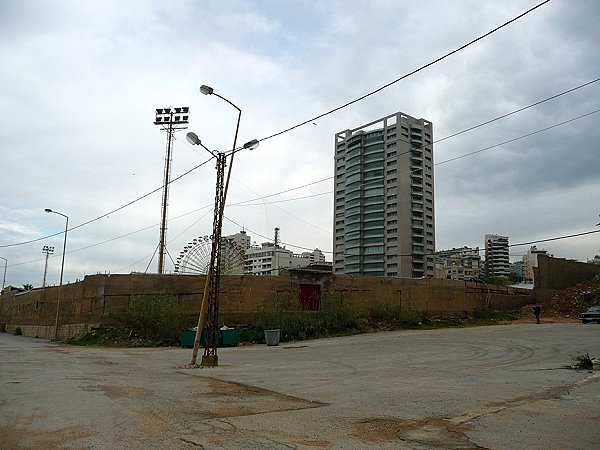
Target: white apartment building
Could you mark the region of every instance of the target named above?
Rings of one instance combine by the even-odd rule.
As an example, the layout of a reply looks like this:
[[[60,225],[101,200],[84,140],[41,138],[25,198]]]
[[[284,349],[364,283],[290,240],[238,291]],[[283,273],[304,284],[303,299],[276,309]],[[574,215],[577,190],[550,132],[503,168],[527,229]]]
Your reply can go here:
[[[435,228],[434,211],[433,126],[431,122],[398,112],[359,127],[340,132],[335,135],[335,176],[333,262],[333,272],[354,275],[393,276],[419,278],[434,275]]]
[[[260,247],[256,246],[252,246],[245,251],[245,264],[244,273],[251,275],[275,276],[279,275],[281,269],[297,268],[306,267],[312,263],[325,261],[325,256],[318,248],[311,252],[304,252],[301,254],[295,254],[291,251],[270,242],[262,243]]]
[[[538,260],[537,258],[539,254],[549,255],[546,250],[538,250],[536,246],[532,246],[528,251],[526,255],[523,256],[523,276],[524,280],[534,282],[534,267],[538,267]]]

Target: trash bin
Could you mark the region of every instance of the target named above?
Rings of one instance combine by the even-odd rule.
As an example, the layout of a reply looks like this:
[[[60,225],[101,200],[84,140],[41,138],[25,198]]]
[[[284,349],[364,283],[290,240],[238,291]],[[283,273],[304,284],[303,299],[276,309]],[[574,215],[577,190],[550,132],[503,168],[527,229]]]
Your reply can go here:
[[[266,344],[269,346],[278,346],[280,341],[280,329],[274,329],[272,330],[264,330]]]
[[[240,341],[239,335],[239,331],[235,328],[222,327],[220,330],[220,345],[225,346],[237,346]]]
[[[180,343],[181,347],[193,347],[195,339],[196,333],[196,329],[188,329],[181,330],[179,335]],[[203,328],[201,336],[201,343],[203,346],[206,338],[206,329]]]

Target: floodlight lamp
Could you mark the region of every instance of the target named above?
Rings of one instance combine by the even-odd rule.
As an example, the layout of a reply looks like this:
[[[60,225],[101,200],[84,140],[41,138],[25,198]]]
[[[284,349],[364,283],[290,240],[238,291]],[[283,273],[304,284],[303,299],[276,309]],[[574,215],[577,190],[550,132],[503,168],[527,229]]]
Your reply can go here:
[[[252,150],[256,149],[259,145],[259,141],[256,139],[254,139],[248,142],[243,145],[243,148],[247,149]]]
[[[181,108],[177,107],[176,109],[175,107],[175,112],[176,114],[180,114],[181,112]]]
[[[161,114],[163,113],[163,109],[161,107],[160,109],[156,109],[156,114]]]
[[[164,108],[164,113],[166,114],[170,114],[171,109],[169,108]]]
[[[186,138],[189,143],[193,145],[201,145],[201,141],[195,133],[191,132],[189,132],[188,134],[187,132]]]
[[[189,107],[182,107],[182,113],[187,114],[189,111]]]
[[[205,95],[209,95],[213,94],[214,90],[214,89],[206,85],[202,85],[200,88],[200,92]]]

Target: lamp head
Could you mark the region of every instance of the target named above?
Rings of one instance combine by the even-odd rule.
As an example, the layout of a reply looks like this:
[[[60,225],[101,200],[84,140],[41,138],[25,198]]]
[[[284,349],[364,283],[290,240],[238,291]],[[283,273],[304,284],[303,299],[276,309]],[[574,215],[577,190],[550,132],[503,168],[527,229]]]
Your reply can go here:
[[[248,142],[243,145],[243,148],[247,149],[252,150],[256,149],[259,145],[259,141],[256,139],[254,139]]]
[[[192,132],[188,132],[186,136],[187,141],[191,144],[194,145],[200,145],[201,143],[201,141],[196,134]]]
[[[206,85],[202,85],[200,88],[200,92],[205,95],[209,95],[213,94],[214,90],[214,89]]]
[[[47,207],[44,211],[47,213],[49,213],[53,212],[52,209],[48,208]]]

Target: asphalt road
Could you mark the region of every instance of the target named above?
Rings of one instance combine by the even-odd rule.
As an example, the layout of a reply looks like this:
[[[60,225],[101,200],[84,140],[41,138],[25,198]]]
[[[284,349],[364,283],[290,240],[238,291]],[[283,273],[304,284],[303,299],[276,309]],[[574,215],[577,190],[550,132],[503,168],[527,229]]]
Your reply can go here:
[[[421,449],[596,449],[600,440],[600,371],[588,372],[567,369],[577,355],[600,356],[600,325],[562,324],[519,324],[465,329],[389,332],[284,344],[277,347],[251,346],[219,349],[220,367],[208,369],[188,369],[192,349],[124,349],[75,347],[0,333],[0,449],[258,449],[298,449],[321,448],[366,449],[392,448]]]

